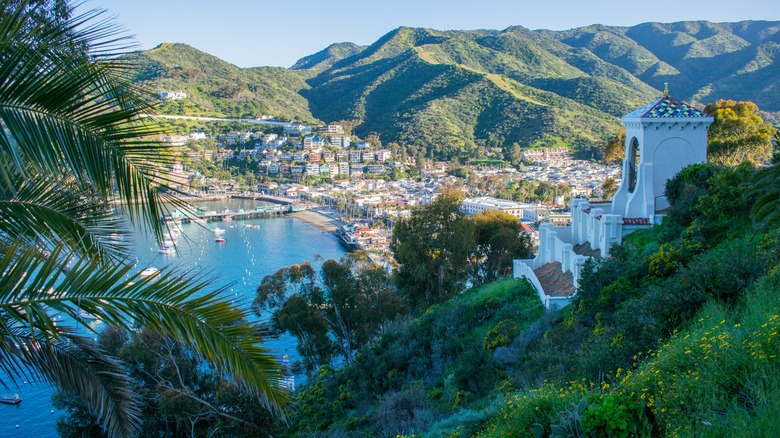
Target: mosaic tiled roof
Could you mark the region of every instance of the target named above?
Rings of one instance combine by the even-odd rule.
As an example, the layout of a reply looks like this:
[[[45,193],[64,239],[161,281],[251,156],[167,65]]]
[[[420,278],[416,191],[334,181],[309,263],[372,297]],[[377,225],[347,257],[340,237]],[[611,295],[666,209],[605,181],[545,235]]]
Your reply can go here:
[[[705,113],[681,101],[677,100],[665,95],[644,106],[625,115],[624,118],[693,118],[710,117]]]

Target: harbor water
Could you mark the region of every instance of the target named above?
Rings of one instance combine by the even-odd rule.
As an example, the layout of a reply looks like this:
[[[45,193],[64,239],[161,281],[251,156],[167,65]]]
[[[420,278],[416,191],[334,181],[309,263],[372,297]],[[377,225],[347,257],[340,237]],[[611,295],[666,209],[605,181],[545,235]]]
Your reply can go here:
[[[161,253],[159,245],[144,236],[136,236],[133,244],[138,262],[135,268],[140,271],[149,266],[161,269],[172,264],[178,269],[202,269],[216,279],[213,284],[217,287],[226,286],[225,298],[248,308],[255,296],[256,289],[265,275],[272,274],[282,267],[308,260],[317,268],[327,259],[340,259],[346,252],[337,237],[293,217],[279,216],[265,219],[238,220],[227,222],[210,222],[204,225],[194,223],[181,225],[183,233],[176,244],[178,251],[174,254]],[[19,405],[0,405],[0,437],[56,437],[55,424],[62,413],[52,407],[50,399],[53,389],[44,383],[22,381],[19,388],[0,389],[7,393],[17,393],[24,399]],[[277,339],[269,339],[266,344],[280,359],[286,353],[293,362],[298,358],[295,339],[284,335]],[[251,201],[237,201],[210,202],[199,207],[205,210],[221,210],[227,208],[233,211],[244,209],[254,210],[258,203]],[[225,231],[218,234],[225,239],[225,243],[218,243],[213,229],[217,227]]]

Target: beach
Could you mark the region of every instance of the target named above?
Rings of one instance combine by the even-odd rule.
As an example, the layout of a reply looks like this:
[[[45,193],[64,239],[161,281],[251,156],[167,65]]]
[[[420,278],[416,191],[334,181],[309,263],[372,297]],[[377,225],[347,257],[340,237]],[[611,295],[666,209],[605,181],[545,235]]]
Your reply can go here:
[[[323,231],[332,233],[336,233],[338,227],[345,225],[337,219],[330,217],[316,211],[310,210],[305,211],[301,211],[290,213],[290,216],[294,217],[314,226]]]

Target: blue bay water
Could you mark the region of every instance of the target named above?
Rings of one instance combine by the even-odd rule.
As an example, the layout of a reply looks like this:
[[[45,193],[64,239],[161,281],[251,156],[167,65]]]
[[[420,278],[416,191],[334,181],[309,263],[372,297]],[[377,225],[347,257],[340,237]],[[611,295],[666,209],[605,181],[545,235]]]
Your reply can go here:
[[[182,224],[184,234],[177,243],[178,253],[170,256],[159,253],[157,245],[143,236],[137,236],[134,244],[136,248],[134,257],[138,258],[137,271],[149,266],[160,268],[173,264],[179,269],[201,269],[216,277],[215,286],[226,286],[225,298],[248,308],[255,296],[255,291],[265,275],[272,274],[281,267],[308,260],[317,268],[327,259],[339,259],[345,254],[345,250],[337,238],[293,217],[275,217],[262,219],[240,220],[229,222],[208,222],[207,227],[224,229],[225,243],[216,243],[214,233],[195,224]],[[51,406],[50,397],[54,390],[44,383],[25,383],[19,388],[4,392],[19,393],[24,401],[16,406],[0,405],[0,437],[33,437],[40,438],[56,436],[55,423],[62,414]],[[286,335],[276,339],[269,339],[265,345],[279,357],[288,353],[292,362],[299,357],[295,349],[295,339]],[[206,210],[216,210],[229,208],[234,211],[239,209],[254,210],[256,203],[249,201],[230,201],[219,203],[215,202],[199,205]],[[259,225],[259,228],[248,228],[244,225]]]

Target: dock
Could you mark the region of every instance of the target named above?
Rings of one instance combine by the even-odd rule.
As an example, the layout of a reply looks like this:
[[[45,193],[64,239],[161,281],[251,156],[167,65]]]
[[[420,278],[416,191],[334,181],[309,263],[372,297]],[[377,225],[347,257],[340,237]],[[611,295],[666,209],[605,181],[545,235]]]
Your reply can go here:
[[[236,199],[260,201],[272,203],[274,205],[264,205],[258,206],[254,209],[240,209],[237,211],[227,209],[207,211],[199,211],[197,215],[193,216],[176,215],[162,218],[164,220],[175,220],[184,223],[189,223],[195,220],[202,220],[207,222],[220,221],[242,220],[260,218],[282,215],[289,213],[308,210],[308,205],[304,203],[299,203],[289,199],[267,195],[232,195],[231,198]]]

